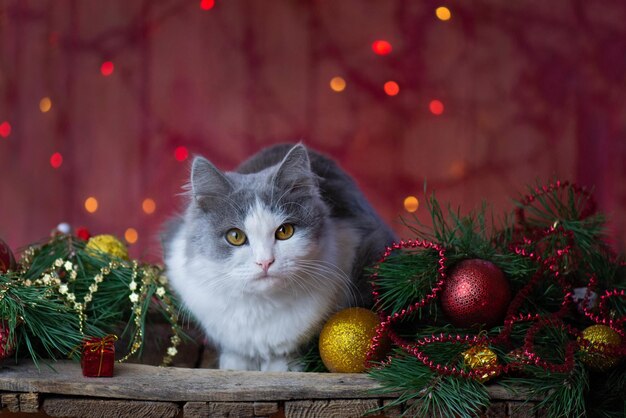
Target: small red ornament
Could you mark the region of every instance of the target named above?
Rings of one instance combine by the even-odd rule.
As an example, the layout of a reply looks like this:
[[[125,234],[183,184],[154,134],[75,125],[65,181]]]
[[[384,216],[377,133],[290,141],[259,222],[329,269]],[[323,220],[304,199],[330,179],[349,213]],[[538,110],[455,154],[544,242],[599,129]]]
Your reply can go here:
[[[14,270],[16,266],[15,259],[11,250],[9,246],[5,242],[0,239],[0,273],[4,273],[8,270]]]
[[[511,292],[509,284],[502,271],[494,264],[488,261],[479,259],[471,259],[462,261],[455,265],[449,273],[441,295],[441,303],[443,310],[453,325],[457,327],[466,328],[476,325],[484,325],[489,328],[502,321],[511,300]]]
[[[87,228],[83,227],[80,227],[76,229],[76,236],[81,239],[85,241],[88,241],[91,236],[91,235]]]
[[[0,359],[4,359],[9,357],[13,355],[15,347],[14,334],[8,326],[8,321],[2,320],[0,323]]]
[[[83,376],[90,377],[112,377],[115,357],[115,348],[114,344],[117,339],[116,335],[109,335],[103,338],[90,338],[84,341],[82,350],[81,365]]]

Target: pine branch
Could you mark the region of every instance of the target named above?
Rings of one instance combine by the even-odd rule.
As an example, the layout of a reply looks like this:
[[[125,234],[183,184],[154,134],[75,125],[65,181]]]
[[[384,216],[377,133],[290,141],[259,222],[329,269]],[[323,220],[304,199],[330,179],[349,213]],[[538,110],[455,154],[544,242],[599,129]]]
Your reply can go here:
[[[16,341],[25,347],[29,355],[35,360],[44,356],[54,359],[58,355],[74,355],[85,337],[98,337],[123,329],[122,335],[131,335],[128,355],[142,352],[148,309],[159,311],[170,321],[174,335],[165,362],[170,361],[183,334],[178,325],[178,305],[171,293],[158,266],[142,265],[135,261],[127,261],[86,247],[85,242],[69,235],[58,234],[46,242],[31,247],[24,252],[22,259],[22,270],[9,278],[13,298],[5,297],[0,304],[0,312],[3,318],[21,318],[20,339]]]
[[[506,387],[513,392],[522,390],[524,394],[542,399],[535,405],[534,410],[547,409],[549,417],[586,417],[587,411],[585,400],[585,395],[589,388],[589,376],[583,365],[577,361],[575,369],[570,373],[556,373],[547,371],[535,366],[528,366],[524,369],[530,375],[526,377],[516,378],[505,377],[500,381],[501,385]]]
[[[575,186],[556,182],[553,186],[531,188],[531,197],[518,202],[517,225],[512,222],[513,216],[505,216],[498,228],[486,205],[464,216],[449,207],[446,212],[432,194],[427,202],[433,227],[426,227],[416,216],[412,221],[402,220],[418,239],[438,243],[444,247],[447,269],[463,259],[478,258],[488,260],[499,266],[510,281],[514,296],[524,289],[523,298],[517,300],[512,319],[528,314],[529,321],[515,322],[483,331],[488,338],[497,337],[489,346],[504,365],[513,363],[522,376],[500,376],[500,383],[528,391],[542,399],[536,409],[546,408],[550,416],[626,416],[626,371],[624,362],[608,373],[589,373],[579,358],[574,358],[574,369],[565,373],[549,372],[553,368],[523,364],[529,333],[533,328],[532,351],[544,361],[557,365],[565,364],[565,353],[575,342],[576,337],[562,328],[583,330],[593,322],[573,307],[564,311],[570,301],[566,296],[573,288],[595,284],[592,290],[600,296],[611,295],[604,303],[604,309],[594,308],[594,314],[605,318],[623,318],[626,313],[626,303],[622,291],[626,289],[626,267],[621,256],[615,254],[605,241],[604,215],[596,213],[590,195]],[[462,416],[475,414],[479,405],[486,405],[489,399],[481,397],[483,386],[478,382],[437,374],[411,355],[397,348],[390,361],[369,373],[382,384],[381,393],[400,393],[397,403],[414,402],[411,412],[417,415]],[[388,313],[399,312],[430,294],[438,277],[438,254],[431,249],[398,250],[376,268],[375,284],[379,292],[378,308]],[[436,300],[395,326],[394,330],[410,341],[441,333],[466,337],[475,336],[479,330],[457,330],[446,324]],[[460,355],[467,347],[463,345],[432,342],[419,345],[421,353],[437,364],[461,367]],[[555,319],[554,326],[547,324],[537,331],[536,316]]]
[[[80,345],[83,337],[79,330],[77,315],[63,303],[52,295],[49,288],[37,286],[21,286],[16,275],[10,274],[8,275],[0,275],[0,317],[4,319],[4,326],[9,328],[9,334],[7,345],[16,346],[16,356],[20,356],[20,346],[24,345],[28,353],[36,363],[41,359],[43,354],[52,359],[69,355]],[[100,335],[101,331],[94,327],[90,327],[90,331],[95,335]]]
[[[485,387],[480,383],[470,379],[457,378],[452,376],[439,376],[418,360],[401,351],[396,351],[395,355],[390,362],[383,367],[371,368],[368,373],[382,385],[381,394],[399,394],[398,398],[388,405],[388,407],[405,403],[408,407],[405,413],[414,416],[424,416],[447,417],[453,416],[466,417],[475,417],[481,409],[489,406],[489,397]]]

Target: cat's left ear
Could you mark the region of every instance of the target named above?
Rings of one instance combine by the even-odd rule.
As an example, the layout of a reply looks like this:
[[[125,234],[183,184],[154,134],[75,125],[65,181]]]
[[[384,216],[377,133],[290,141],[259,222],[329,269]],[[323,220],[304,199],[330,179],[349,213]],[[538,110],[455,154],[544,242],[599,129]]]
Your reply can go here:
[[[291,148],[282,161],[275,176],[275,183],[280,186],[290,188],[304,188],[315,187],[317,184],[316,177],[312,171],[308,152],[303,144],[298,144]]]
[[[228,178],[208,160],[200,156],[196,156],[192,163],[190,184],[193,196],[203,209],[211,205],[213,199],[223,199],[232,191],[233,187]]]

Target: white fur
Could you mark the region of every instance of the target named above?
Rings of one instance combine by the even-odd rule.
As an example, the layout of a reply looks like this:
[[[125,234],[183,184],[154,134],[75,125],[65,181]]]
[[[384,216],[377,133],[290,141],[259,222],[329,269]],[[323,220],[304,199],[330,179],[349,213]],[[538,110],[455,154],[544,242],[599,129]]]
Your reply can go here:
[[[273,213],[257,201],[241,228],[247,235],[250,244],[235,248],[231,260],[219,262],[206,256],[189,258],[186,249],[186,223],[182,226],[174,238],[167,260],[169,280],[189,310],[203,327],[207,335],[220,349],[220,368],[250,370],[287,370],[299,347],[318,331],[329,314],[350,303],[350,274],[354,257],[355,232],[346,225],[329,219],[320,242],[308,239],[296,229],[292,238],[283,241],[274,239],[275,230],[286,220],[280,213]],[[258,261],[273,259],[266,276]]]

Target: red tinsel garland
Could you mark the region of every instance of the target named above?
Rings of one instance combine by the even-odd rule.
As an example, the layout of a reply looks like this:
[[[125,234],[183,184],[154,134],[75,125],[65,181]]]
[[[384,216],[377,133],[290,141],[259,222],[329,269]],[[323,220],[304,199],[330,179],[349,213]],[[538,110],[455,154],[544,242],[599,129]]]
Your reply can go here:
[[[394,251],[402,249],[432,249],[438,252],[438,273],[439,279],[429,293],[419,301],[391,315],[386,314],[382,309],[378,312],[381,322],[377,329],[365,362],[371,365],[381,345],[388,338],[396,345],[419,360],[433,371],[441,375],[453,375],[466,378],[477,379],[487,372],[494,376],[505,374],[518,369],[529,363],[548,371],[565,373],[571,371],[575,366],[574,353],[581,348],[610,355],[626,356],[626,334],[623,328],[626,317],[612,318],[606,304],[609,298],[626,298],[626,291],[618,289],[607,290],[599,298],[597,313],[593,313],[587,304],[589,296],[596,286],[596,276],[589,277],[586,294],[581,306],[585,316],[595,323],[608,326],[622,337],[621,347],[591,346],[589,341],[581,337],[581,331],[564,323],[562,319],[574,302],[572,285],[566,280],[561,267],[563,258],[570,255],[575,244],[573,234],[556,223],[542,230],[535,227],[530,230],[532,237],[523,236],[518,244],[511,245],[510,250],[520,256],[529,258],[539,265],[537,271],[513,299],[508,309],[501,332],[497,336],[448,334],[433,335],[411,342],[403,339],[394,331],[392,325],[402,320],[415,311],[437,300],[446,282],[446,249],[442,244],[418,240],[401,241],[388,247],[377,266],[385,262]],[[510,337],[514,327],[518,322],[536,322],[527,330],[520,358],[505,365],[498,364],[468,371],[458,367],[438,364],[431,360],[421,347],[435,343],[452,343],[468,345],[512,344]],[[551,276],[564,293],[560,309],[556,312],[547,315],[518,313],[523,303],[539,283]],[[562,329],[574,338],[565,347],[565,357],[562,364],[551,363],[541,358],[534,348],[534,339],[538,332],[547,327],[554,327]],[[581,212],[581,220],[593,214],[596,206],[590,194],[583,188],[568,182],[558,182],[536,189],[522,200],[522,205],[517,211],[518,223],[527,228],[524,208],[532,204],[538,197],[562,189],[571,188],[575,194],[585,198],[587,204]],[[543,255],[536,252],[537,242],[557,235],[566,239],[567,244],[557,249],[553,255]],[[380,306],[380,294],[376,284],[377,272],[372,277],[373,295],[376,306]],[[382,365],[392,360],[390,356]]]

